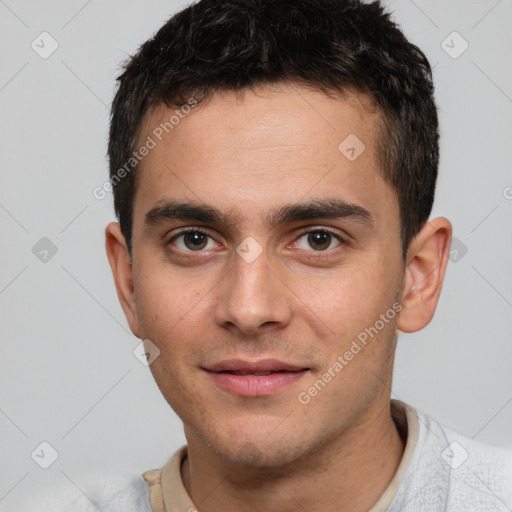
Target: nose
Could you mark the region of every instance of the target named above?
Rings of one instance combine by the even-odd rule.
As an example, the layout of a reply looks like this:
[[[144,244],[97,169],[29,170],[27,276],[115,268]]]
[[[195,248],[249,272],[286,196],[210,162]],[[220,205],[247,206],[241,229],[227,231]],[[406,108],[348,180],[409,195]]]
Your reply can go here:
[[[249,335],[257,334],[266,330],[284,328],[289,324],[292,314],[292,303],[293,295],[276,273],[269,266],[270,262],[265,250],[255,261],[250,262],[246,261],[237,254],[233,254],[231,268],[220,283],[215,304],[215,319],[218,325],[226,329]]]

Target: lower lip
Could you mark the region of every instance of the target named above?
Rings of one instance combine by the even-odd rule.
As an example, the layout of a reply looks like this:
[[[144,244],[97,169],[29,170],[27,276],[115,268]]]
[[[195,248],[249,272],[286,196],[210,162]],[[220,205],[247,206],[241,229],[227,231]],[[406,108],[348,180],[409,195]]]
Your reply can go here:
[[[284,388],[299,381],[307,372],[307,370],[298,371],[278,372],[267,375],[258,376],[256,375],[238,375],[229,373],[215,372],[208,372],[217,386],[226,391],[235,395],[249,397],[260,397],[273,395]]]

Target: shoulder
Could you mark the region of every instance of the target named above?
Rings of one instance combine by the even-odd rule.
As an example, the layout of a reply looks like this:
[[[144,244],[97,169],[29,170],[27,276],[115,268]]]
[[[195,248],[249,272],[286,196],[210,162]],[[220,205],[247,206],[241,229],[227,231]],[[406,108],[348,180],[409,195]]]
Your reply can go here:
[[[110,475],[102,478],[96,477],[86,485],[66,487],[45,495],[37,497],[37,503],[31,504],[27,512],[97,512],[101,510],[112,512],[151,512],[148,487],[141,475]]]
[[[432,477],[431,483],[443,496],[444,510],[452,511],[477,512],[512,510],[512,450],[503,449],[479,442],[442,425],[428,415],[416,410],[419,424],[419,436],[414,465],[419,472]]]
[[[509,510],[512,505],[512,450],[503,449],[476,441],[445,427],[441,427],[446,437],[446,445],[441,454],[442,459],[450,468],[450,484],[452,489],[450,493],[450,503],[461,507],[465,505],[468,511],[467,505],[470,499],[473,503],[471,506],[480,511],[489,510],[501,510],[500,506],[504,506],[503,510]]]

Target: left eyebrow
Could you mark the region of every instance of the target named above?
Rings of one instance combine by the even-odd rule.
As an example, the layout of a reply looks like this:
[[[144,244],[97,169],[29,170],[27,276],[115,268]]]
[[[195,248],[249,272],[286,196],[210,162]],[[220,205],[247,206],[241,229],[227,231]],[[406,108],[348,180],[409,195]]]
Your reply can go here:
[[[275,227],[279,225],[296,221],[305,221],[319,219],[332,219],[347,218],[362,222],[366,224],[373,225],[373,218],[369,211],[361,206],[356,204],[350,203],[340,199],[323,199],[321,200],[314,200],[308,203],[286,205],[280,208],[276,211],[268,215],[267,220],[270,227]]]

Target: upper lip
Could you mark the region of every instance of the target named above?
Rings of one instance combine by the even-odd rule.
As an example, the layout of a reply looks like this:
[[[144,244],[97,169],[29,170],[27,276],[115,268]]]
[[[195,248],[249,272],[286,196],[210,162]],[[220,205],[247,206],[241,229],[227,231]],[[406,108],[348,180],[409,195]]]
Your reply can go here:
[[[274,359],[267,359],[256,361],[248,361],[240,359],[228,359],[206,366],[205,369],[209,371],[216,372],[228,371],[257,372],[282,371],[299,371],[308,369],[307,367],[299,366]]]

